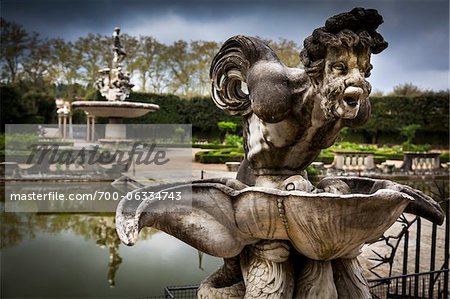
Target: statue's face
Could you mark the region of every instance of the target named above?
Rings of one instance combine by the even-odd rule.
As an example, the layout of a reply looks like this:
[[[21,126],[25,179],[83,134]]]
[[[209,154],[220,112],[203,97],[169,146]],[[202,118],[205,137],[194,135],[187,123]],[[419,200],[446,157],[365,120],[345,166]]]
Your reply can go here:
[[[370,53],[369,49],[348,49],[341,47],[339,48],[328,48],[325,63],[321,91],[324,98],[321,106],[329,116],[333,115],[345,119],[352,119],[356,117],[364,101],[368,101],[368,97],[372,88],[369,83],[365,78],[369,76],[371,68],[370,61]]]

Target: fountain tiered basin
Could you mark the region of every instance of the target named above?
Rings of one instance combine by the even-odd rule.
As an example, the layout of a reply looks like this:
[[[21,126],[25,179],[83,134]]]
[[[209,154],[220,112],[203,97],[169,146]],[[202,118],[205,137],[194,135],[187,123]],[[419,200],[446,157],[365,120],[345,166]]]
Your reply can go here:
[[[159,106],[155,104],[134,102],[118,101],[76,101],[71,103],[74,109],[81,109],[85,111],[90,115],[97,117],[118,118],[135,118],[143,116],[149,112],[153,112],[159,110]]]

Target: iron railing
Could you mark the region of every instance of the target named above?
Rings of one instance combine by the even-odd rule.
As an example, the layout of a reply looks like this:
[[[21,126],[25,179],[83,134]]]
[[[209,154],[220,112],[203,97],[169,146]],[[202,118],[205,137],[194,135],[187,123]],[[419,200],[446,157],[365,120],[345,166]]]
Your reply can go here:
[[[164,290],[165,298],[168,299],[196,299],[197,297],[197,290],[199,286],[197,285],[188,285],[186,286],[179,286],[165,287]]]
[[[448,299],[448,289],[445,289],[445,281],[448,277],[449,269],[444,269],[442,270],[404,275],[373,280],[369,281],[370,290],[374,299],[406,298],[425,299]]]

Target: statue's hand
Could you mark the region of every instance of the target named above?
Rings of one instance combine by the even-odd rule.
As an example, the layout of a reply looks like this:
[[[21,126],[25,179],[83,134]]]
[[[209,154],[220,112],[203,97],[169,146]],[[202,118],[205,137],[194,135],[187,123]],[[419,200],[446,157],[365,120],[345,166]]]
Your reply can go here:
[[[375,192],[380,189],[389,189],[400,192],[404,193],[415,199],[406,207],[405,212],[417,215],[425,218],[439,225],[443,223],[445,216],[443,211],[439,204],[434,200],[430,197],[422,192],[411,187],[393,182],[388,180],[375,180],[371,192]]]

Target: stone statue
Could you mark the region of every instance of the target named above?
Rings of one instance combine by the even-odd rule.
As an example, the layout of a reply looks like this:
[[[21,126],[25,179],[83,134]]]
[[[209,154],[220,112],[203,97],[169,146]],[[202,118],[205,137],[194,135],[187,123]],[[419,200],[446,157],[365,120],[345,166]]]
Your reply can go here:
[[[314,186],[307,179],[305,169],[317,156],[321,150],[332,145],[343,127],[357,126],[366,122],[370,114],[369,94],[372,89],[366,78],[370,76],[370,57],[386,48],[387,44],[376,30],[383,20],[376,10],[356,8],[351,11],[329,18],[323,27],[317,29],[304,41],[304,48],[300,53],[302,68],[289,68],[283,65],[273,50],[258,38],[235,36],[226,41],[211,64],[212,97],[218,107],[229,113],[242,115],[244,122],[244,136],[246,157],[239,170],[237,179],[215,179],[198,181],[178,186],[171,185],[145,189],[153,191],[180,192],[185,196],[192,196],[192,202],[133,201],[127,200],[121,202],[117,210],[116,225],[119,236],[125,244],[133,245],[141,228],[148,226],[162,230],[208,254],[224,258],[224,265],[201,284],[198,293],[198,298],[370,298],[370,292],[357,258],[363,245],[377,239],[392,225],[402,212],[414,213],[441,224],[444,218],[443,212],[437,203],[420,191],[390,181],[356,177],[329,177]],[[242,83],[247,85],[248,92],[243,91]]]
[[[120,36],[120,28],[116,27],[112,35],[113,41],[113,50],[114,54],[113,63],[113,68],[115,67],[119,67],[121,63],[126,56],[127,55],[120,41],[119,34]]]
[[[112,47],[114,55],[112,63],[112,68],[106,68],[99,70],[101,78],[96,81],[94,85],[108,101],[124,101],[129,95],[134,84],[130,84],[130,75],[128,72],[124,74],[121,63],[127,55],[120,41],[120,28],[116,27],[113,33],[113,47]]]

